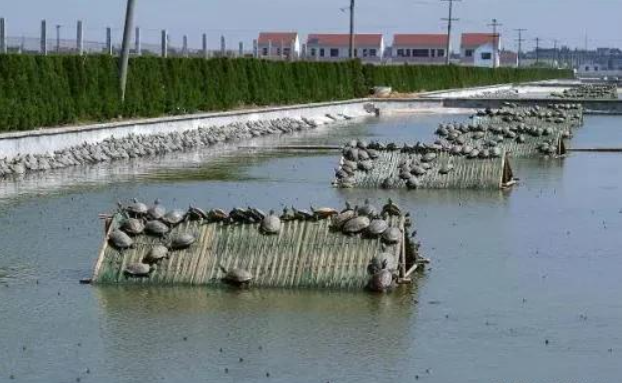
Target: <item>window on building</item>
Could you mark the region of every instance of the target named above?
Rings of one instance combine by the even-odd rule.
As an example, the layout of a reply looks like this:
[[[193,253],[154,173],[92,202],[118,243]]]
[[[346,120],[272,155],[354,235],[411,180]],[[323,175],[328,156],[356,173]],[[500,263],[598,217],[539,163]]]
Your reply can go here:
[[[438,49],[437,52],[437,57],[445,57],[445,50],[443,49]]]
[[[330,51],[330,57],[339,57],[339,49],[335,48],[331,48]]]
[[[470,49],[466,49],[468,50],[465,50],[465,57],[473,57],[474,50]]]
[[[368,49],[363,49],[363,57],[368,57]]]
[[[317,55],[317,51],[316,48],[311,48],[311,56],[314,57]]]
[[[372,57],[376,57],[377,55],[377,50],[375,49],[370,49],[369,52],[369,56]]]
[[[404,49],[397,49],[397,57],[404,57]]]
[[[277,48],[276,51],[276,55],[279,56],[281,55],[281,48]]]
[[[436,57],[436,50],[432,49],[430,51],[430,57]]]
[[[320,53],[320,57],[325,57],[325,50],[324,48],[320,48],[319,53]]]
[[[429,50],[427,49],[413,49],[412,52],[412,56],[415,57],[429,57]]]
[[[262,55],[264,56],[268,56],[268,48],[266,47],[265,46],[262,50]]]
[[[481,59],[484,60],[491,60],[492,58],[492,53],[488,52],[485,52],[481,53]]]
[[[405,56],[407,57],[411,57],[411,51],[410,49],[406,49],[405,52]]]

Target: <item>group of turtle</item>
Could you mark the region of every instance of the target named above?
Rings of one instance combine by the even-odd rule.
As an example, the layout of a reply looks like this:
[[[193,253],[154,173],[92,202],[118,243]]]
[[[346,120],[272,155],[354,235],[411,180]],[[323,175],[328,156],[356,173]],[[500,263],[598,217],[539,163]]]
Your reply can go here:
[[[379,157],[379,153],[377,149],[370,147],[368,142],[363,140],[353,140],[343,148],[343,154],[339,169],[336,170],[336,177],[347,182],[354,174],[358,170],[365,172],[371,171],[374,167],[373,161]]]
[[[239,122],[217,127],[203,127],[182,132],[173,132],[165,134],[131,135],[121,138],[112,137],[97,143],[90,144],[86,143],[50,153],[42,154],[30,154],[18,155],[13,158],[0,158],[0,178],[11,175],[20,175],[31,172],[37,172],[83,165],[91,165],[129,159],[162,155],[173,152],[183,152],[227,142],[274,134],[290,133],[314,128],[318,126],[316,122],[306,119],[283,118],[270,120]]]
[[[551,103],[545,106],[536,105],[530,106],[520,106],[516,103],[504,102],[501,108],[495,109],[489,108],[478,110],[473,117],[484,118],[488,119],[489,123],[522,123],[531,120],[536,124],[578,124],[582,121],[583,107],[579,104],[569,104]]]
[[[353,207],[347,202],[345,209],[333,216],[331,224],[332,229],[341,232],[346,235],[362,235],[367,238],[380,238],[383,243],[389,245],[393,245],[401,242],[402,232],[399,228],[391,226],[389,220],[390,216],[398,216],[402,215],[401,208],[390,199],[386,205],[380,210],[366,199],[364,205]],[[404,214],[408,220],[408,214]]]
[[[580,86],[567,89],[560,93],[558,92],[550,94],[552,98],[573,99],[618,99],[617,85],[613,84],[604,84],[600,85],[594,84],[585,84]]]

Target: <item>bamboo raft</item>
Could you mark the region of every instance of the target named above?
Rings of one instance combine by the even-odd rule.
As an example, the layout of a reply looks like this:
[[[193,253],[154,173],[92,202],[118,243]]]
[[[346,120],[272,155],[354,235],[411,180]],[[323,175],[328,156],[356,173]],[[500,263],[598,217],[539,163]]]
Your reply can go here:
[[[141,262],[153,245],[165,243],[163,239],[142,235],[134,237],[135,247],[124,250],[118,250],[108,243],[108,235],[119,226],[124,217],[116,213],[108,222],[106,234],[94,271],[92,282],[98,284],[208,285],[222,285],[224,273],[219,269],[220,264],[227,269],[242,268],[252,273],[254,277],[251,286],[293,288],[363,289],[368,281],[367,266],[372,258],[382,253],[393,254],[398,263],[398,276],[401,281],[408,281],[408,277],[417,267],[417,249],[406,233],[408,225],[406,216],[393,216],[387,220],[390,226],[399,228],[403,235],[398,244],[386,245],[379,239],[365,238],[361,235],[348,236],[331,230],[331,220],[306,221],[298,220],[284,222],[278,235],[265,235],[259,232],[259,224],[239,224],[207,223],[199,221],[187,221],[172,229],[171,234],[186,232],[198,233],[198,239],[190,248],[170,253],[170,258],[162,260],[148,277],[137,278],[126,275],[124,271],[129,264]]]

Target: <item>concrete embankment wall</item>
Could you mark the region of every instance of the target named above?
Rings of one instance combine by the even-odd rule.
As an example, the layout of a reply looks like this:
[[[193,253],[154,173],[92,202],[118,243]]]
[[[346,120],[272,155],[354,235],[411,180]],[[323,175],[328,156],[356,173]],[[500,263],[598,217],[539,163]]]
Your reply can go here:
[[[369,100],[351,100],[353,101],[314,104],[214,113],[195,114],[191,115],[158,118],[79,126],[42,129],[31,131],[0,134],[0,158],[6,157],[10,158],[20,154],[41,154],[48,153],[85,143],[94,144],[111,137],[120,138],[130,135],[147,135],[180,132],[197,129],[201,127],[224,126],[234,123],[242,123],[250,121],[271,120],[283,118],[304,118],[315,121],[321,124],[332,121],[326,115],[344,115],[355,118],[369,115],[365,108]]]

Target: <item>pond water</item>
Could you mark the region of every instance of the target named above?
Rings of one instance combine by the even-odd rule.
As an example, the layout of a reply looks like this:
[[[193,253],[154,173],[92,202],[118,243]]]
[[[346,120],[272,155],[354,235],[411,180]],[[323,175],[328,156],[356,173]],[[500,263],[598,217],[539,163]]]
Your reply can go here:
[[[612,154],[574,154],[563,160],[514,160],[513,167],[522,183],[511,192],[454,190],[428,191],[337,190],[329,186],[339,155],[333,152],[296,153],[270,150],[250,151],[230,146],[216,152],[183,154],[153,161],[71,170],[13,181],[0,181],[0,382],[145,382],[317,382],[388,381],[465,382],[616,382],[622,374],[622,263],[620,259],[622,219],[622,155]],[[79,285],[77,280],[90,276],[104,230],[97,214],[111,210],[118,199],[127,200],[134,196],[149,202],[159,196],[168,207],[184,207],[191,203],[206,207],[258,206],[263,209],[280,208],[282,204],[339,206],[369,198],[380,206],[389,197],[413,213],[423,255],[432,259],[432,265],[409,286],[383,296],[360,292],[260,290],[238,291],[191,288],[96,287]],[[430,138],[438,121],[466,119],[466,115],[393,115],[292,136],[258,140],[250,144],[266,146],[297,143],[340,144],[353,137],[409,142]],[[572,146],[622,146],[622,120],[618,117],[586,117],[585,126],[577,131]]]

